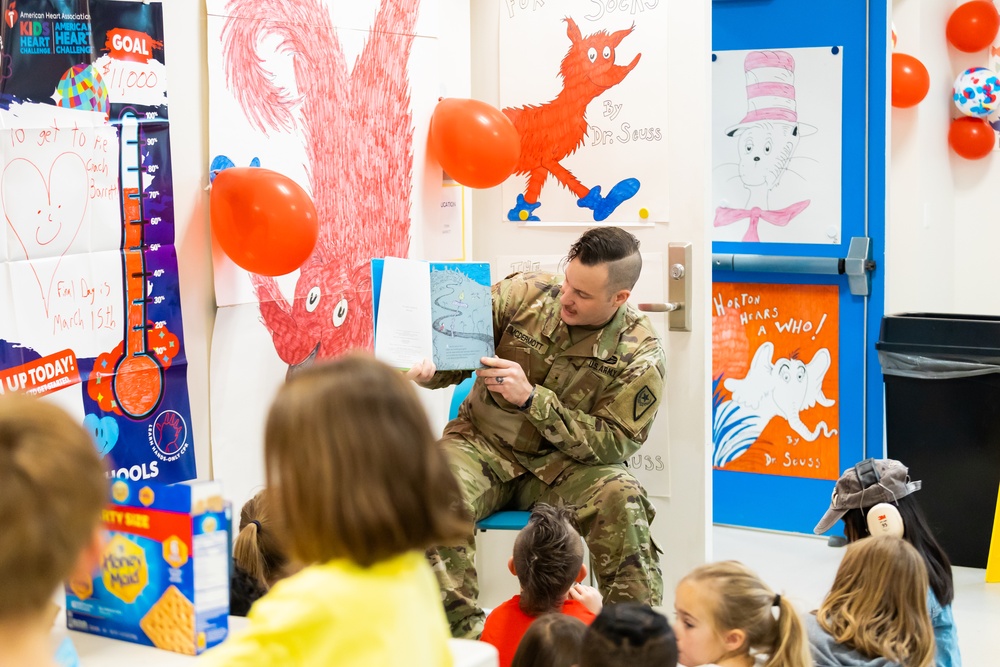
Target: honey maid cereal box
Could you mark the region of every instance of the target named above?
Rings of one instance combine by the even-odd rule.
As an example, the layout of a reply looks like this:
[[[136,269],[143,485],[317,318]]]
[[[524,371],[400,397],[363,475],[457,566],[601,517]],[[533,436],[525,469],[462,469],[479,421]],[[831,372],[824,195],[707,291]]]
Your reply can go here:
[[[111,485],[111,501],[102,514],[107,537],[98,572],[90,579],[69,581],[66,585],[68,628],[191,655],[195,655],[221,642],[228,635],[230,538],[231,509],[222,497],[219,482],[197,482],[166,485],[117,478]]]

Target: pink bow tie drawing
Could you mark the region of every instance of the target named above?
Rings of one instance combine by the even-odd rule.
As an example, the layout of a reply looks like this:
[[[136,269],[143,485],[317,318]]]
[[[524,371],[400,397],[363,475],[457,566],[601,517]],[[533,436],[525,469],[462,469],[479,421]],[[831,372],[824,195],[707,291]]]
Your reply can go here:
[[[749,209],[739,209],[724,207],[718,207],[714,221],[714,227],[726,226],[749,217],[749,226],[742,240],[744,242],[760,242],[757,230],[759,220],[763,219],[764,221],[777,226],[784,227],[810,204],[811,200],[804,200],[778,210],[766,210],[756,207]]]

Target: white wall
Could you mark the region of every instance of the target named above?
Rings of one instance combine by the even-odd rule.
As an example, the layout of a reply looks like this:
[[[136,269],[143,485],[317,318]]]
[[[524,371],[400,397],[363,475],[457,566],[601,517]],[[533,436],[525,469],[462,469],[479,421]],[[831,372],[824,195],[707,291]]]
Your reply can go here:
[[[911,0],[894,2],[892,19],[898,32],[897,50],[918,57],[929,70],[931,84],[927,98],[911,109],[892,109],[886,257],[886,313],[935,312],[1000,315],[1000,256],[1000,208],[996,202],[1000,182],[1000,155],[996,151],[982,160],[970,161],[956,155],[948,146],[947,137],[950,119],[958,114],[951,100],[951,87],[958,73],[971,66],[988,66],[987,53],[965,54],[951,47],[944,36],[947,19],[959,3],[954,0]]]
[[[205,6],[201,0],[169,0],[163,3],[165,57],[167,61],[171,152],[174,197],[175,241],[177,252],[188,383],[198,479],[210,479],[209,353],[216,310],[212,276],[211,239],[208,223],[208,159],[207,136],[208,122]]]

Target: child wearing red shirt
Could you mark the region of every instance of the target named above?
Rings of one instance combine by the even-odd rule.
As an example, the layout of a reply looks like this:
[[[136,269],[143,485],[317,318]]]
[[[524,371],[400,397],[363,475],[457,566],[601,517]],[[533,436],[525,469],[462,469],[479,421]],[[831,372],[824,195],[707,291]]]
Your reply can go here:
[[[507,563],[511,573],[518,577],[522,592],[500,605],[487,617],[481,639],[495,646],[499,652],[499,667],[510,667],[519,642],[531,623],[539,616],[548,613],[561,613],[573,616],[588,624],[593,620],[602,607],[601,594],[594,588],[580,583],[587,575],[587,568],[583,561],[582,539],[575,526],[575,514],[569,509],[539,503],[533,508],[529,522],[516,538],[512,556]]]

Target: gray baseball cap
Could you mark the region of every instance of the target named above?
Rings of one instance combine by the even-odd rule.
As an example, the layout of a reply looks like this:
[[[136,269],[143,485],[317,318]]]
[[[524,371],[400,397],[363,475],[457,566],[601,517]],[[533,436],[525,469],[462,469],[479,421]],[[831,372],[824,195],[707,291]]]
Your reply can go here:
[[[869,508],[879,503],[893,503],[922,487],[922,481],[910,481],[907,467],[898,461],[890,459],[866,459],[855,466],[846,470],[835,485],[829,508],[814,529],[815,534],[825,533],[851,509]]]

